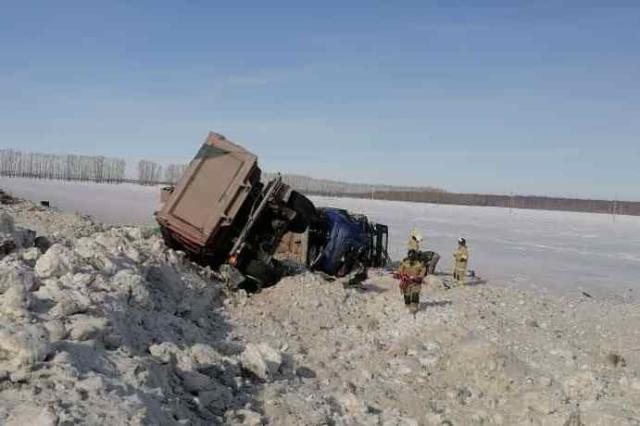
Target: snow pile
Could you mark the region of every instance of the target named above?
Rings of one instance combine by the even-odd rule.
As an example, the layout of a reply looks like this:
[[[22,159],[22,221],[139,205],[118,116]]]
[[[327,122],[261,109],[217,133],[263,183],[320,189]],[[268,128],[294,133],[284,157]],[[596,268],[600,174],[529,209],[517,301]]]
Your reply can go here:
[[[45,211],[24,202],[12,210],[26,223],[55,225],[57,219],[62,223],[50,237],[54,244],[44,252],[34,247],[35,233],[15,226],[15,220],[5,211],[1,215],[2,235],[16,242],[0,262],[0,424],[16,425],[95,424],[208,424],[229,421],[250,423],[261,416],[250,410],[256,385],[261,381],[241,366],[248,349],[230,337],[230,327],[221,309],[224,297],[223,288],[210,270],[198,267],[185,260],[182,253],[166,249],[161,239],[149,229],[125,227],[107,229],[52,211]],[[264,379],[277,371],[277,351],[260,344],[259,356],[251,358],[266,370],[257,374]],[[65,227],[74,222],[82,226],[64,235]]]
[[[290,369],[296,378],[287,382],[272,381],[266,384],[262,393],[265,415],[273,424],[408,425],[494,424],[499,425],[532,424],[640,425],[640,356],[638,352],[640,308],[633,304],[609,305],[586,297],[576,300],[563,298],[549,299],[538,294],[482,285],[444,290],[440,277],[431,277],[423,292],[420,311],[415,318],[404,308],[396,281],[385,274],[373,275],[363,289],[343,288],[340,282],[329,283],[312,274],[287,278],[274,287],[247,298],[240,296],[229,307],[231,317],[245,340],[264,339],[270,346],[283,350],[284,370]]]
[[[280,353],[272,348],[265,344],[256,345],[254,344],[249,344],[241,356],[241,361],[243,368],[253,373],[254,375],[263,380],[267,380],[278,372],[282,364],[282,358]]]

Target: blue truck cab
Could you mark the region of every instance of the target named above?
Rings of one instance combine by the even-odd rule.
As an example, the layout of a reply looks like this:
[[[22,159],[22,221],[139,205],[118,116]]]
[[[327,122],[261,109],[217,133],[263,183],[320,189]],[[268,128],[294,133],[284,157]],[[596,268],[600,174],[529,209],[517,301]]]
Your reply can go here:
[[[387,226],[370,222],[366,216],[354,214],[342,209],[332,208],[320,208],[318,211],[319,219],[312,230],[315,235],[312,239],[310,249],[315,255],[311,265],[312,269],[317,270],[339,277],[344,276],[356,267],[381,267],[385,265],[387,260],[388,230]]]

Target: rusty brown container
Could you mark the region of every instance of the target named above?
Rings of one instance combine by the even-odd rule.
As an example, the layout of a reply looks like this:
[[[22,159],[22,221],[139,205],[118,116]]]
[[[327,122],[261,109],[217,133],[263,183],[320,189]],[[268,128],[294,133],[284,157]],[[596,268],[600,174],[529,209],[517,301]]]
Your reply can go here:
[[[164,227],[193,249],[205,247],[218,234],[226,227],[230,226],[234,218],[247,199],[254,184],[260,180],[260,173],[255,155],[228,140],[222,135],[211,132],[172,192],[164,190],[162,194],[163,205],[156,214],[156,218],[160,225]]]
[[[296,262],[306,266],[309,260],[308,255],[309,234],[306,230],[304,233],[296,233],[290,232],[284,235],[274,255],[274,259],[282,261],[287,260]]]

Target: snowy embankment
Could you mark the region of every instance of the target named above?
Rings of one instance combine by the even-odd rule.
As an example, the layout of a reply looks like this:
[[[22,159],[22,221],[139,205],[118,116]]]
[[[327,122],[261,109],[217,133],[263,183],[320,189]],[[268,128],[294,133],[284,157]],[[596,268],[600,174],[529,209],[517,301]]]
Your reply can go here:
[[[22,202],[0,206],[0,424],[11,426],[73,424],[173,425],[180,424],[405,425],[499,424],[582,425],[640,425],[640,305],[579,296],[552,298],[537,293],[490,285],[481,285],[445,290],[439,277],[430,277],[422,295],[421,308],[415,318],[404,309],[395,279],[374,270],[362,289],[344,288],[341,280],[330,282],[311,273],[290,277],[256,295],[227,294],[216,273],[188,262],[182,253],[167,249],[152,227],[102,225],[79,216]]]
[[[223,312],[224,288],[209,269],[203,269],[184,259],[184,253],[167,250],[162,240],[149,228],[103,226],[78,216],[40,208],[28,202],[0,206],[0,424],[12,425],[101,424],[208,424],[260,416],[250,411],[256,386],[249,376],[278,355],[268,358],[252,346],[233,341],[229,334],[230,326]]]
[[[569,292],[575,294],[585,291],[597,297],[610,296],[627,299],[640,297],[640,217],[612,216],[582,213],[528,210],[514,210],[486,207],[472,207],[340,198],[311,197],[318,206],[336,206],[369,215],[375,221],[389,225],[391,258],[398,259],[404,255],[406,239],[412,227],[420,229],[426,238],[425,247],[439,252],[443,256],[439,268],[445,271],[451,269],[451,254],[458,236],[463,235],[468,239],[471,253],[471,268],[491,282],[499,285]],[[7,178],[0,178],[0,187],[35,202],[46,199],[62,209],[91,215],[103,222],[113,224],[154,224],[153,213],[159,203],[159,188],[126,184],[114,185]]]

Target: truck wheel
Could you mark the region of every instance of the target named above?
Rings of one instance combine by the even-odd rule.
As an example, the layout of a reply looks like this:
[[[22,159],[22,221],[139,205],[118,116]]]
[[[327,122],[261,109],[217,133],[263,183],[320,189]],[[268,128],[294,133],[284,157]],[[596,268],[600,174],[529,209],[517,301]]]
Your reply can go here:
[[[252,281],[254,282],[258,289],[273,285],[279,281],[281,277],[281,275],[275,267],[259,260],[251,259],[244,270],[244,275]]]
[[[313,218],[316,214],[316,210],[314,205],[307,197],[296,191],[292,191],[287,205],[297,213],[294,219],[290,222],[288,227],[289,231],[296,233],[302,233],[307,229]]]

